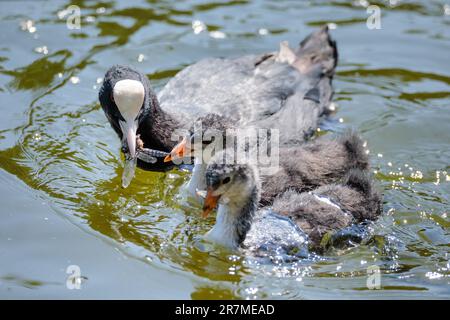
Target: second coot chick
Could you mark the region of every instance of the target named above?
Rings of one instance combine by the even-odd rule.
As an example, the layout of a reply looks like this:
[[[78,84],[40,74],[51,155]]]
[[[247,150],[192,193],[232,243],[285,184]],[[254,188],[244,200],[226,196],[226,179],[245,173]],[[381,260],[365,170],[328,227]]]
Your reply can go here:
[[[321,187],[311,192],[300,193],[293,190],[280,193],[274,203],[272,211],[270,208],[258,210],[261,192],[261,183],[257,167],[250,163],[238,164],[234,163],[234,156],[230,150],[224,150],[215,155],[207,167],[206,174],[207,193],[202,215],[206,216],[219,205],[215,225],[205,236],[205,238],[231,249],[246,247],[257,253],[261,254],[270,248],[283,249],[286,253],[293,252],[303,252],[306,246],[314,250],[320,248],[323,235],[337,232],[353,225],[368,220],[374,220],[380,213],[380,196],[373,187],[369,176],[364,172],[357,169],[350,171],[343,182]],[[277,214],[290,218],[288,223],[285,218],[278,218]],[[307,244],[304,237],[306,233],[308,237]]]

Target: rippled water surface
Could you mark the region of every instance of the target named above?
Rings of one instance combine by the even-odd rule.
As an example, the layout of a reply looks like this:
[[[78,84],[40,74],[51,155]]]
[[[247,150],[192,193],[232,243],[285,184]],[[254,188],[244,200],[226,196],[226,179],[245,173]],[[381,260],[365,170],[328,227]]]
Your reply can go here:
[[[380,1],[382,30],[369,30],[366,26],[366,1],[122,1],[56,1],[0,1],[0,201],[0,297],[119,298],[450,298],[450,16],[450,7],[439,1]],[[348,126],[356,127],[367,141],[377,182],[384,195],[384,213],[371,232],[384,242],[330,253],[319,261],[267,265],[225,252],[209,252],[193,245],[194,237],[208,230],[214,220],[202,221],[197,209],[180,205],[179,188],[188,177],[187,173],[175,170],[167,173],[138,172],[129,189],[120,189],[121,163],[118,141],[97,102],[97,93],[105,70],[114,63],[132,64],[146,73],[157,90],[185,66],[209,56],[235,56],[274,50],[283,39],[295,44],[316,28],[328,22],[338,45],[340,59],[335,80],[337,112],[326,129],[337,132]],[[82,9],[81,29],[67,29],[64,9],[74,3]],[[79,265],[83,279],[81,290],[67,290],[66,270],[69,265]],[[381,290],[367,289],[367,267],[374,265],[381,269]]]

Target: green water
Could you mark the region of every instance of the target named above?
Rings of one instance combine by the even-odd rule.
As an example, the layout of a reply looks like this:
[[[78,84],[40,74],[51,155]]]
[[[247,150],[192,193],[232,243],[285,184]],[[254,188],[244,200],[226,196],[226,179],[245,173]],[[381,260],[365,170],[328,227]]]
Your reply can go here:
[[[353,1],[116,1],[56,1],[0,1],[0,201],[0,298],[396,298],[450,298],[450,31],[450,11],[446,16],[443,1],[397,1],[391,5],[386,1],[376,2],[381,8],[381,30],[369,30],[366,26],[367,13],[364,7]],[[274,50],[283,39],[295,44],[324,22],[333,24],[332,36],[337,40],[340,58],[335,81],[337,111],[327,129],[338,131],[348,126],[356,127],[367,141],[377,182],[384,195],[384,214],[373,227],[373,234],[388,241],[386,247],[362,246],[343,251],[330,252],[323,261],[308,261],[287,265],[266,265],[224,252],[208,253],[193,246],[192,239],[208,230],[214,220],[203,221],[195,209],[182,206],[178,194],[179,188],[189,176],[185,172],[154,173],[137,170],[137,176],[128,189],[120,189],[121,171],[120,145],[97,102],[98,84],[107,68],[115,63],[130,64],[147,73],[157,90],[185,66],[209,56],[233,56]],[[81,7],[81,30],[68,30],[62,10],[72,3]],[[71,265],[78,265],[84,279],[79,290],[68,290],[66,268]],[[381,289],[367,289],[367,267],[373,265],[381,268]],[[208,30],[195,34],[191,24],[196,20],[204,22]]]

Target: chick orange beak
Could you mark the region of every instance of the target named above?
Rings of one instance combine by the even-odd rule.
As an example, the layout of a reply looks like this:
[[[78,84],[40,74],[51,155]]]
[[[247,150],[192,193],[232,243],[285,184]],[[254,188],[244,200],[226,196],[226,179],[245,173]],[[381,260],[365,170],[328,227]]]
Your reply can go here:
[[[164,162],[169,162],[173,160],[174,159],[178,159],[183,158],[186,154],[187,156],[186,148],[188,140],[185,136],[182,141],[175,146],[172,150],[169,155],[168,155],[164,158]]]
[[[202,217],[205,218],[217,207],[218,201],[220,197],[221,196],[215,196],[212,194],[214,190],[212,188],[208,188],[205,200],[204,201]]]

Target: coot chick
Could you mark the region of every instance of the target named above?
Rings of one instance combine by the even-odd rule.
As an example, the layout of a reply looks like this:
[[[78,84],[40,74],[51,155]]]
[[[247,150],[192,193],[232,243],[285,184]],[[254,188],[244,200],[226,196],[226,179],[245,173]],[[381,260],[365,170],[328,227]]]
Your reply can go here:
[[[274,247],[284,248],[286,252],[291,252],[297,246],[296,252],[304,252],[305,247],[315,250],[320,248],[323,235],[337,232],[354,224],[367,220],[373,220],[381,213],[380,204],[380,196],[372,186],[371,179],[366,172],[356,169],[350,171],[343,182],[321,187],[311,192],[300,193],[292,190],[281,193],[277,196],[272,209],[267,207],[258,211],[261,192],[261,183],[257,167],[250,163],[237,164],[234,160],[234,156],[230,150],[224,150],[215,155],[207,167],[206,175],[207,192],[203,209],[203,216],[207,216],[218,205],[216,222],[213,228],[206,234],[205,238],[233,250],[243,246],[260,253]],[[273,213],[282,215],[289,218],[291,223],[286,223],[286,219],[277,220],[277,216],[271,216],[268,220],[266,216]],[[271,222],[262,224],[261,221]]]

